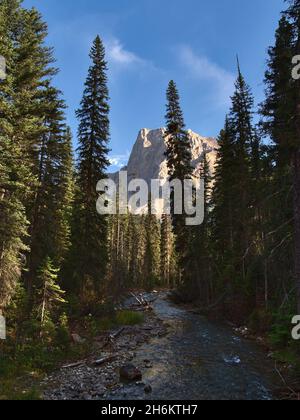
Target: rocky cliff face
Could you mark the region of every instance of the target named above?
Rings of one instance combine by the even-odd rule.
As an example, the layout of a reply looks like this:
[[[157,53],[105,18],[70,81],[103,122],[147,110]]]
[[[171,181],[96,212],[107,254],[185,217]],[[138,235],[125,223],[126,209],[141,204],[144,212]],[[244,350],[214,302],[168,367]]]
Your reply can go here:
[[[127,167],[123,169],[128,171],[128,180],[130,181],[135,178],[143,179],[150,185],[151,179],[166,179],[168,176],[167,164],[165,156],[166,146],[166,140],[164,137],[165,129],[161,128],[152,130],[146,129],[142,129],[139,133],[137,140],[134,146]],[[195,168],[195,176],[199,173],[204,154],[206,153],[209,161],[212,173],[216,161],[218,146],[217,141],[213,138],[209,138],[203,137],[189,130],[188,133],[192,146],[193,165]],[[118,173],[111,174],[111,178],[118,182]]]

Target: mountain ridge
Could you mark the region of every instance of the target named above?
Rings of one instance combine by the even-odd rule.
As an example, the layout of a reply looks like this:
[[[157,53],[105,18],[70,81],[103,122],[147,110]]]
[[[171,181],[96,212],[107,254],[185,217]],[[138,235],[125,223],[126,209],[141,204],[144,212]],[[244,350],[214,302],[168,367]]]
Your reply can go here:
[[[167,163],[165,155],[167,140],[165,137],[166,128],[161,128],[153,129],[143,128],[139,131],[137,139],[133,146],[128,163],[121,171],[127,170],[128,174],[128,183],[133,179],[144,179],[150,185],[152,179],[168,179],[168,173]],[[195,169],[194,174],[198,177],[201,165],[205,153],[207,156],[211,172],[213,173],[219,146],[217,140],[212,137],[204,137],[191,130],[186,130],[190,139],[192,148],[192,164]],[[109,177],[118,183],[119,171],[109,174]]]

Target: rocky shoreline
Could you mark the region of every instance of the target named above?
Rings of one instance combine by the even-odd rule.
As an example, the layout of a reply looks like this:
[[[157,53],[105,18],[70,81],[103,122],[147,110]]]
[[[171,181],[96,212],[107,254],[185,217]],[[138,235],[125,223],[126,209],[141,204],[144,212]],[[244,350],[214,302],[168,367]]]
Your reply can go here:
[[[155,338],[164,337],[168,332],[168,325],[158,318],[152,310],[143,310],[145,318],[143,324],[134,326],[129,326],[125,327],[120,330],[111,331],[109,335],[98,336],[92,346],[94,349],[87,359],[63,366],[48,376],[42,381],[41,386],[43,390],[43,398],[46,400],[102,400],[113,398],[116,393],[121,394],[123,387],[125,390],[124,384],[138,388],[144,388],[145,395],[151,393],[151,386],[142,380],[143,374],[146,370],[152,368],[152,362],[145,357],[142,366],[132,366],[131,363],[136,355],[136,350],[151,339]],[[134,376],[126,378],[126,371],[136,368],[136,381]],[[127,304],[132,310],[134,306],[132,301]],[[143,308],[136,306],[134,310],[141,311]],[[116,338],[107,341],[107,336]],[[124,397],[126,397],[126,392],[124,391]]]

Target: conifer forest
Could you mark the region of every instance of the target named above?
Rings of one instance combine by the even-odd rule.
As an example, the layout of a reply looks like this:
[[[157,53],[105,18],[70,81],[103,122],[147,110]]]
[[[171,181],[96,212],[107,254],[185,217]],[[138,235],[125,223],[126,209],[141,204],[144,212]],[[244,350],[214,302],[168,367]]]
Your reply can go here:
[[[203,92],[187,87],[176,71],[165,74],[152,65],[102,33],[102,24],[85,46],[84,66],[81,62],[75,79],[82,95],[70,105],[64,94],[64,81],[70,92],[70,83],[51,43],[63,45],[64,39],[56,39],[57,26],[46,22],[49,10],[64,7],[62,3],[46,1],[45,14],[30,0],[0,0],[0,400],[172,400],[300,400],[300,0],[279,0],[281,11],[277,16],[271,45],[256,45],[264,54],[264,61],[245,67],[242,52],[222,51],[230,62],[234,79],[221,117],[222,121],[209,141],[195,156],[196,147],[187,126]],[[114,137],[118,127],[121,138],[126,120],[118,121],[114,107],[117,99],[122,100],[125,116],[128,108],[135,106],[137,114],[143,112],[143,105],[135,96],[134,83],[140,84],[147,70],[167,83],[152,83],[149,92],[157,89],[164,102],[163,106],[150,100],[143,114],[144,127],[153,123],[148,111],[152,106],[161,118],[156,124],[165,127],[156,134],[143,130],[129,160],[130,179],[143,177],[160,167],[160,177],[173,185],[201,182],[202,194],[197,194],[193,186],[191,204],[201,197],[203,205],[201,223],[186,223],[191,215],[176,194],[176,187],[170,189],[169,212],[153,213],[153,196],[147,191],[143,211],[134,214],[117,185],[113,206],[96,185],[102,179],[110,185],[126,168],[126,162],[113,170],[112,153],[119,154]],[[184,40],[187,29],[176,27],[181,11],[198,3],[204,15],[207,1],[185,3],[166,1],[170,21],[163,24]],[[118,72],[110,70],[117,58],[124,69],[132,63],[140,67],[140,74],[128,80],[128,98],[114,92]],[[235,38],[252,39],[246,23],[243,35],[241,25],[231,29]],[[221,4],[235,13],[232,0],[213,0],[216,15]],[[100,0],[96,10],[110,21],[107,5]],[[194,68],[215,72],[207,62],[199,59]],[[250,77],[260,65],[263,77],[256,84]],[[122,414],[116,403],[101,414]],[[166,148],[151,152],[155,137]],[[77,3],[87,11],[96,2],[89,0]],[[200,128],[202,118],[207,118],[207,109],[197,109]],[[184,57],[193,66],[191,57],[180,53],[180,46],[173,54]],[[99,211],[99,201],[116,211]],[[140,46],[140,50],[161,48],[151,45]],[[66,46],[63,63],[68,63],[68,50]],[[133,203],[132,190],[126,200]],[[207,94],[201,103],[211,101]]]

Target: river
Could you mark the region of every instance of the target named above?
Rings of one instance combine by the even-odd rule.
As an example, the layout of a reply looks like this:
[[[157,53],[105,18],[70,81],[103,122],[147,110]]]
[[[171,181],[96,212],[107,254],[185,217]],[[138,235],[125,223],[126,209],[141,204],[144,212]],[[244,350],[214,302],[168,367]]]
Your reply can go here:
[[[166,336],[152,339],[137,350],[133,365],[142,366],[148,360],[150,364],[150,368],[143,371],[143,384],[124,384],[124,388],[108,396],[108,399],[129,400],[135,399],[168,400],[272,400],[274,387],[276,386],[277,380],[274,370],[274,363],[268,359],[264,350],[253,342],[247,340],[234,335],[231,328],[213,322],[182,307],[173,305],[163,293],[153,304],[154,310],[158,317],[169,325],[169,332]],[[145,384],[151,385],[152,393],[147,395],[144,390]]]

